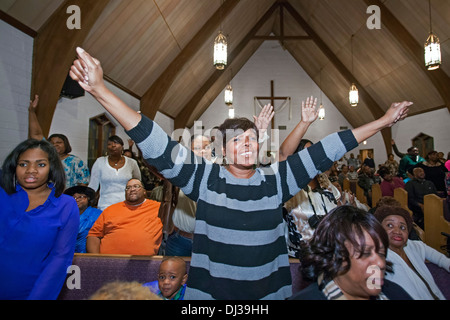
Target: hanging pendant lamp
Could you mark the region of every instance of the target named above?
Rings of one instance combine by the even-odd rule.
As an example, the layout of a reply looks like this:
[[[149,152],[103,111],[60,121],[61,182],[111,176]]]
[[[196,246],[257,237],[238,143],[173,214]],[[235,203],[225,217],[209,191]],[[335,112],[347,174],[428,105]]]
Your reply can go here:
[[[431,11],[431,1],[429,0],[429,4],[430,26],[430,32],[428,37],[424,46],[425,65],[428,70],[435,70],[439,68],[441,63],[441,57],[440,42],[438,37],[434,34],[432,30]]]

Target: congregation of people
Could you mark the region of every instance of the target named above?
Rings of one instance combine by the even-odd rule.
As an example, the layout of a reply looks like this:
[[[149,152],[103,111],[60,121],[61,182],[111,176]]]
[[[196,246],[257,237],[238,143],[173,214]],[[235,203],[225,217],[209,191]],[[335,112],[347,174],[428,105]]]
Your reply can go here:
[[[377,165],[371,150],[364,159],[352,151],[360,142],[406,118],[410,102],[393,103],[384,116],[362,127],[329,135],[316,142],[305,139],[308,129],[318,117],[317,100],[311,97],[302,102],[301,119],[279,148],[277,161],[258,165],[260,147],[267,138],[266,132],[274,114],[272,106],[266,105],[252,121],[244,118],[228,119],[206,135],[194,135],[187,146],[174,141],[153,121],[129,108],[104,86],[101,64],[79,47],[78,56],[71,69],[71,76],[121,124],[130,138],[127,150],[121,137],[114,135],[107,139],[107,155],[97,158],[90,170],[84,161],[72,154],[69,139],[61,132],[45,138],[35,115],[40,100],[37,94],[29,106],[29,139],[17,145],[7,157],[2,166],[0,197],[3,206],[0,227],[0,299],[57,299],[75,253],[164,256],[156,280],[145,283],[107,283],[90,299],[195,300],[199,299],[346,300],[374,299],[379,300],[445,300],[444,296],[424,262],[432,263],[450,273],[450,257],[428,246],[417,235],[418,230],[427,230],[424,221],[424,197],[430,193],[450,200],[450,161],[434,150],[421,157],[417,147],[404,146],[408,153],[402,154],[393,140],[392,147],[400,160],[390,153],[385,162]],[[300,260],[302,274],[311,284],[293,295],[289,262],[292,258]],[[403,207],[392,198],[397,187],[408,192],[408,208]],[[372,192],[374,184],[379,184],[382,196],[379,202],[373,201]],[[376,266],[372,285],[368,286],[368,269]],[[362,189],[363,198],[356,197],[356,188]],[[183,257],[190,257],[189,273]]]

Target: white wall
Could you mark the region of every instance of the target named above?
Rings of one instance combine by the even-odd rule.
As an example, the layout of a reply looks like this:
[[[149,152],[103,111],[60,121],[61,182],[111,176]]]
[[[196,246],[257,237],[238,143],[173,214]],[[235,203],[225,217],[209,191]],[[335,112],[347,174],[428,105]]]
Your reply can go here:
[[[25,34],[12,27],[0,19],[0,164],[16,145],[27,138],[28,134],[28,111],[31,83],[33,44],[33,39]]]
[[[0,165],[9,153],[18,143],[28,138],[28,107],[30,99],[33,46],[33,39],[27,35],[0,20]],[[87,162],[88,152],[87,146],[89,131],[89,119],[105,112],[102,106],[88,94],[76,99],[60,98],[55,111],[49,134],[58,133],[66,134],[72,147],[72,153]],[[109,88],[132,108],[136,110],[140,110],[140,101],[114,86],[107,83]],[[169,135],[173,130],[173,120],[158,112],[155,119]],[[128,137],[121,126],[110,116],[116,125],[116,134],[124,140],[126,148]]]
[[[275,96],[289,96],[292,100],[292,119],[289,121],[289,108],[275,115],[275,128],[286,125],[287,129],[280,131],[280,144],[301,120],[301,101],[312,95],[318,98],[320,97],[320,90],[312,80],[287,51],[283,50],[277,42],[266,41],[231,81],[234,95],[234,107],[236,111],[236,116],[243,116],[251,119],[254,114],[254,96],[270,96],[270,81],[274,79],[274,90]],[[411,139],[422,132],[434,137],[436,150],[444,152],[446,157],[450,149],[450,115],[447,109],[443,109],[408,118],[392,127],[392,135],[401,151],[405,151],[411,145]],[[326,111],[326,119],[321,121],[317,120],[309,129],[304,137],[315,142],[333,132],[339,131],[341,126],[353,129],[350,125],[326,96],[322,94],[322,101]],[[204,127],[208,129],[223,122],[228,116],[228,108],[224,103],[224,91],[216,99],[207,111],[200,118]],[[374,158],[377,165],[386,161],[387,157],[382,135],[379,133],[367,140],[366,146],[362,144],[352,152],[356,155],[360,149],[374,149]]]
[[[275,116],[275,127],[282,125],[287,126],[287,130],[280,131],[280,141],[284,140],[288,133],[293,129],[300,119],[301,111],[301,101],[312,94],[319,97],[320,90],[292,57],[275,42],[266,41],[235,77],[232,81],[234,91],[236,115],[251,118],[254,114],[254,96],[270,96],[270,81],[274,80],[275,96],[290,96],[292,100],[292,117],[290,121],[288,108]],[[0,20],[0,163],[17,144],[27,138],[28,118],[28,111],[31,83],[33,39]],[[89,118],[105,112],[103,108],[88,94],[84,97],[72,100],[61,98],[57,106],[49,133],[62,133],[68,136],[73,148],[73,154],[80,156],[83,160],[87,160],[87,149]],[[411,145],[411,139],[422,132],[434,137],[435,149],[446,153],[450,151],[450,138],[449,131],[450,115],[446,108],[432,112],[409,118],[393,127],[393,137],[403,152]],[[304,137],[316,142],[331,132],[339,131],[340,126],[351,126],[324,95],[323,102],[326,109],[326,120],[316,121]],[[228,115],[228,110],[223,101],[223,91],[200,119],[206,130],[223,122]],[[367,146],[360,145],[361,149],[375,149],[375,160],[378,165],[386,160],[385,148],[380,133],[368,140]],[[115,93],[135,110],[139,110],[139,101],[121,90],[107,84]],[[155,119],[169,135],[173,132],[173,120],[158,112]],[[127,142],[127,137],[119,125],[116,133]]]
[[[87,144],[89,136],[89,119],[101,114],[106,113],[116,126],[116,134],[122,138],[125,144],[124,147],[128,147],[128,137],[123,128],[90,94],[86,93],[84,97],[73,99],[61,98],[57,105],[49,134],[58,133],[64,134],[68,137],[73,150],[71,152],[87,162],[88,155]],[[137,111],[140,109],[140,101],[114,86],[106,82],[108,88],[113,92],[130,107]],[[158,112],[155,119],[169,135],[173,130],[173,121],[167,117]],[[136,152],[135,146],[134,151]]]

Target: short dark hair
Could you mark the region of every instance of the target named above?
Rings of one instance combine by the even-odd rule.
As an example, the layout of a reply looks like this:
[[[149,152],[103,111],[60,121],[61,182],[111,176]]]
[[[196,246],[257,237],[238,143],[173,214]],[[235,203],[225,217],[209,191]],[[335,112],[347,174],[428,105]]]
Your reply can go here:
[[[429,151],[427,154],[426,158],[428,159],[430,155],[439,153],[435,150],[431,150],[433,151]]]
[[[374,208],[375,210],[383,206],[396,206],[400,207],[402,206],[400,202],[393,197],[391,196],[382,196],[377,202]]]
[[[108,141],[114,142],[122,145],[123,147],[124,143],[123,141],[119,136],[115,135],[112,135],[114,136],[110,136],[108,139]]]
[[[308,143],[312,145],[314,144],[313,142],[307,139],[301,139],[301,140],[296,149],[294,153],[298,153],[299,152],[305,148],[306,144],[308,144]]]
[[[230,118],[226,120],[219,126],[219,131],[221,132],[223,139],[223,147],[225,147],[228,140],[229,140],[235,137],[235,135],[230,136],[232,135],[227,136],[227,132],[229,133],[230,130],[239,131],[237,130],[242,130],[242,133],[246,132],[247,130],[251,129],[255,130],[257,137],[258,140],[259,138],[259,131],[256,126],[253,122],[246,118]]]
[[[380,176],[382,178],[386,175],[391,174],[390,170],[387,167],[383,166],[378,170],[379,177]]]
[[[21,154],[30,149],[38,148],[47,153],[50,166],[48,181],[53,181],[55,192],[55,196],[58,197],[62,194],[65,188],[65,183],[66,179],[64,170],[59,156],[56,150],[50,142],[43,140],[28,139],[22,142],[18,145],[15,148],[6,158],[3,164],[2,169],[1,186],[8,194],[12,194],[16,192],[15,177],[18,160]]]
[[[371,214],[361,209],[347,205],[337,207],[328,213],[318,225],[312,238],[307,242],[302,243],[299,257],[302,271],[304,277],[313,280],[317,279],[320,274],[324,275],[325,279],[332,279],[341,274],[344,274],[350,270],[351,264],[350,260],[351,254],[346,246],[346,242],[350,242],[356,250],[360,252],[360,257],[362,256],[366,243],[364,235],[364,230],[368,233],[374,241],[376,251],[380,253],[381,249],[380,242],[384,247],[386,255],[389,245],[389,241],[387,233],[377,219]],[[386,270],[391,271],[390,263],[386,262]]]
[[[63,140],[65,147],[64,153],[67,154],[69,154],[72,150],[71,146],[68,139],[65,135],[61,134],[51,134],[53,135],[49,136],[48,141],[51,141],[52,138],[61,138],[59,139]]]
[[[395,206],[384,206],[377,208],[376,211],[375,210],[374,215],[378,220],[381,224],[383,221],[387,216],[394,215],[400,216],[404,218],[408,229],[408,233],[412,231],[413,225],[413,220],[410,213],[405,209],[401,207]]]

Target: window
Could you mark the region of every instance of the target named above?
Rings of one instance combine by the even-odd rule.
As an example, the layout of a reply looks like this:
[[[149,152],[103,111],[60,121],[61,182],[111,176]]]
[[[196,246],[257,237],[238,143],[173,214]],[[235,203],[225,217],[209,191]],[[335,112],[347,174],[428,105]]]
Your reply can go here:
[[[424,158],[427,156],[428,152],[433,151],[434,149],[434,138],[423,133],[421,133],[412,139],[412,145],[418,148],[420,156]]]
[[[107,141],[110,136],[115,135],[115,127],[112,121],[108,118],[106,114],[102,114],[90,119],[89,128],[89,135],[88,158],[88,166],[91,171],[93,165],[97,158],[106,155],[107,151]]]

